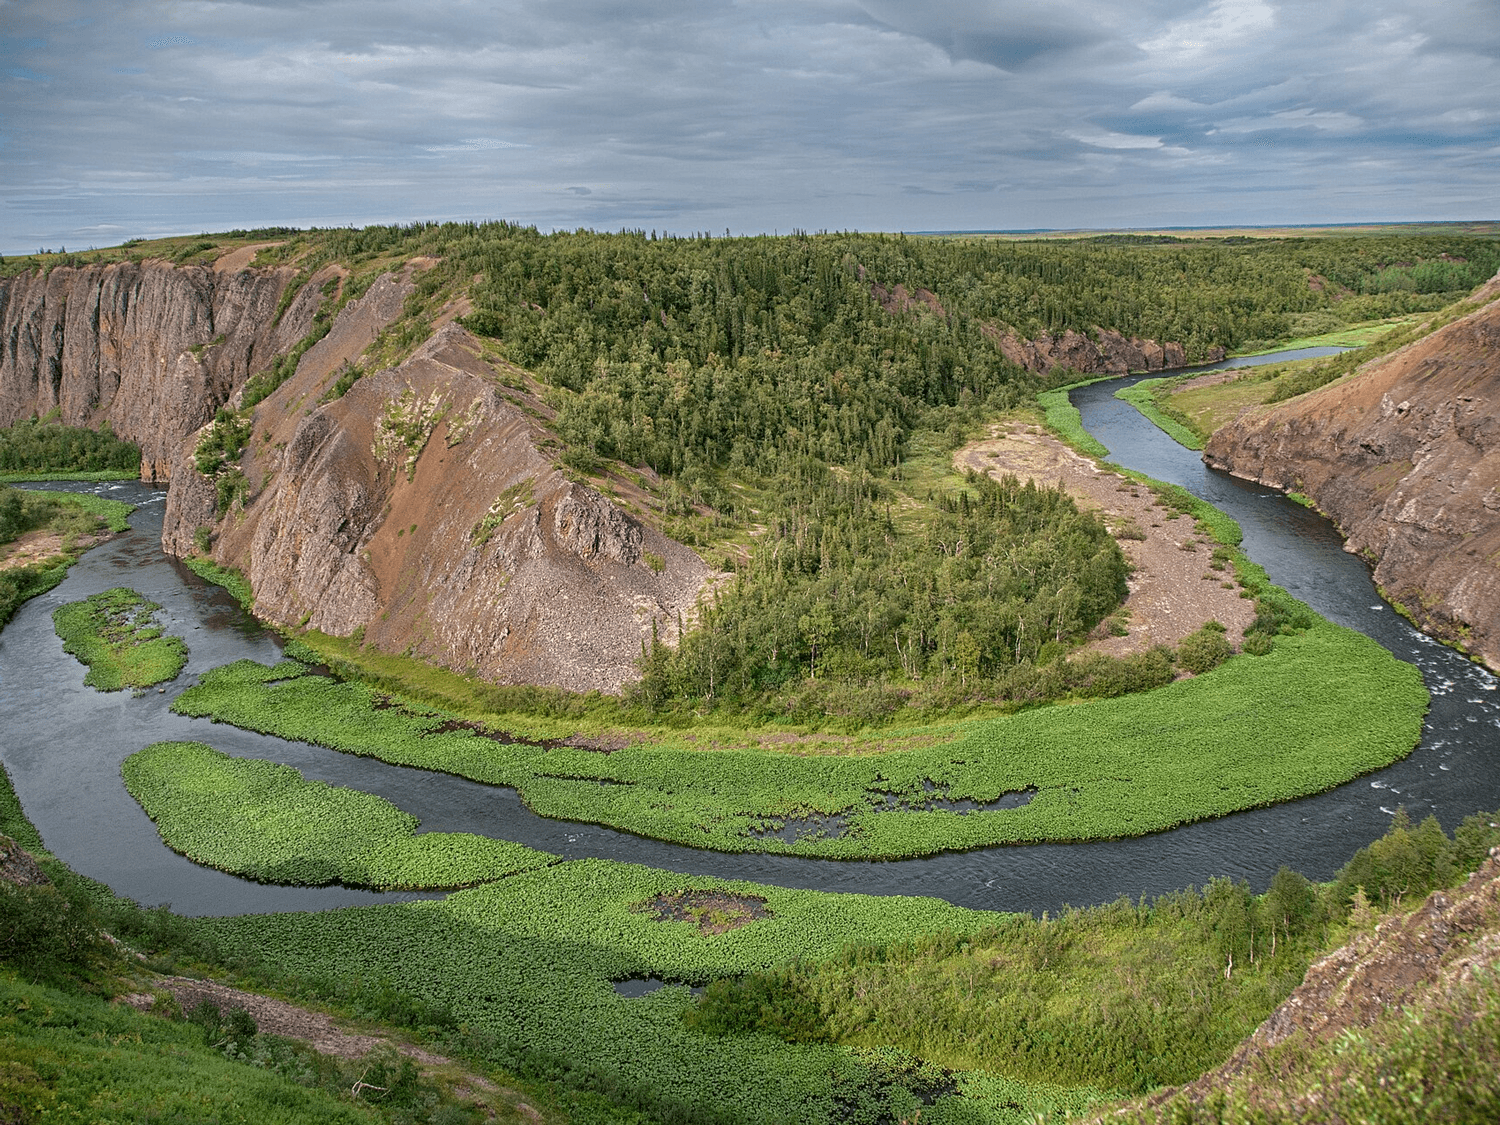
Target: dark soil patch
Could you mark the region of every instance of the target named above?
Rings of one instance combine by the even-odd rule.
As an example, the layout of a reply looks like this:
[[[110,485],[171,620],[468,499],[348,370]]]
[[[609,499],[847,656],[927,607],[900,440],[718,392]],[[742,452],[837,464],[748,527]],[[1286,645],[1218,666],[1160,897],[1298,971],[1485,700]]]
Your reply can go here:
[[[713,935],[739,928],[771,914],[761,896],[739,895],[717,890],[689,890],[660,895],[637,906],[636,910],[649,913],[658,921],[686,921],[694,923],[704,934]]]

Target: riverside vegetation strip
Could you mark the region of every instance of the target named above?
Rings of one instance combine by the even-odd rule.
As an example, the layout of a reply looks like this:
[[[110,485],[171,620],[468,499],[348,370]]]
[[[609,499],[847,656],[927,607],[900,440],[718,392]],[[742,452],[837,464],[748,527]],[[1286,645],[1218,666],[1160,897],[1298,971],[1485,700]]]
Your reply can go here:
[[[1052,921],[957,908],[935,900],[802,891],[678,874],[604,860],[573,860],[432,901],[317,913],[199,920],[191,931],[211,954],[330,995],[355,976],[416,997],[460,1030],[446,1046],[523,1076],[605,1094],[617,1112],[574,1120],[782,1122],[909,1119],[921,1107],[924,1122],[1021,1125],[1194,1074],[1262,1020],[1293,986],[1312,957],[1369,913],[1368,900],[1392,901],[1450,883],[1500,839],[1490,815],[1466,819],[1450,842],[1431,818],[1418,828],[1399,815],[1387,836],[1359,853],[1332,884],[1318,887],[1283,869],[1265,897],[1225,880],[1146,902],[1072,911]],[[663,920],[652,904],[695,895],[760,903],[747,924],[716,933],[689,920]],[[666,988],[638,1000],[619,997],[610,983],[645,976],[693,985],[719,980],[698,1005],[684,988]]]
[[[52,1108],[87,1107],[91,1120],[135,1120],[142,1105],[181,1107],[189,1118],[234,1121],[371,1120],[316,1087],[318,1076],[261,1050],[229,1054],[204,1048],[195,1028],[108,1007],[95,994],[120,953],[98,940],[73,952],[26,942],[64,899],[75,904],[59,917],[106,927],[162,967],[230,968],[244,984],[361,1010],[424,1028],[434,1046],[510,1083],[498,1069],[549,1088],[572,1122],[825,1122],[923,1120],[948,1125],[1033,1125],[1094,1109],[1160,1075],[1186,1069],[1268,1014],[1308,960],[1379,917],[1369,908],[1453,884],[1500,840],[1492,815],[1467,818],[1449,841],[1431,819],[1416,827],[1399,814],[1386,837],[1361,850],[1331,884],[1315,888],[1286,870],[1260,898],[1225,880],[1137,905],[1123,902],[1044,920],[959,909],[933,900],[819,893],[697,878],[599,860],[572,861],[430,902],[292,915],[187,920],[124,902],[48,857],[0,771],[0,827],[35,850],[61,889],[0,887],[0,915],[22,941],[0,943],[3,1044],[3,1092]],[[1382,1033],[1362,1063],[1373,1086],[1395,1061],[1429,1085],[1461,1084],[1464,1105],[1493,1106],[1497,1087],[1493,1058],[1448,1050],[1437,1057],[1392,1049]],[[737,929],[711,935],[690,921],[657,921],[644,905],[691,891],[763,899],[761,917]],[[625,1000],[609,982],[643,975],[696,984],[719,979],[699,1005],[682,987]],[[899,1047],[853,1047],[824,1041],[848,1035],[926,1044],[937,1060],[923,1063]],[[468,1119],[429,1107],[373,1119],[449,1123]],[[844,989],[865,993],[837,1022],[824,1017],[824,1001]],[[1156,1009],[1162,997],[1201,986],[1181,1014]],[[994,1070],[947,1070],[942,1060],[960,1055]],[[1332,1105],[1359,1104],[1361,1091],[1334,1089]],[[1023,981],[1037,992],[1017,1005],[1012,994]],[[1074,1051],[1064,1051],[1050,1032],[1062,1026]],[[744,1022],[741,994],[761,997]],[[1236,956],[1232,975],[1219,970],[1227,950]],[[991,1033],[974,1041],[976,1020]]]
[[[876,753],[804,756],[775,750],[699,750],[680,735],[604,753],[575,746],[530,744],[484,728],[483,717],[424,706],[359,682],[309,674],[306,664],[290,658],[273,667],[245,661],[213,670],[173,702],[176,711],[348,752],[515,788],[540,815],[605,825],[664,840],[725,851],[783,852],[839,858],[895,858],[994,845],[1132,836],[1323,791],[1406,756],[1418,739],[1428,696],[1417,671],[1353,630],[1330,624],[1267,580],[1263,570],[1231,547],[1241,539],[1236,522],[1182,489],[1146,481],[1169,506],[1193,517],[1200,530],[1229,549],[1244,593],[1256,598],[1257,618],[1246,634],[1246,653],[1231,660],[1223,637],[1207,628],[1185,642],[1178,660],[1203,675],[1132,694],[1033,709],[1003,717],[889,731],[921,746]],[[1029,797],[1022,807],[982,807],[1018,793]],[[288,650],[313,661],[318,654],[298,641]],[[1156,654],[1169,680],[1172,664]]]
[[[55,630],[63,642],[63,650],[90,668],[83,682],[101,691],[114,691],[129,687],[141,689],[174,679],[185,665],[189,649],[182,638],[164,634],[154,617],[162,607],[130,589],[118,587],[57,608],[53,614]]]
[[[417,819],[379,796],[305,780],[295,768],[261,760],[233,758],[197,742],[161,742],[128,757],[121,767],[126,787],[156,824],[166,844],[198,863],[267,883],[326,885],[331,883],[383,889],[448,889],[470,886],[555,862],[559,858],[515,843],[467,833],[415,833]]]
[[[1267,656],[1237,656],[1207,674],[1134,695],[1031,710],[1011,716],[928,729],[946,740],[938,745],[875,755],[806,757],[767,751],[711,751],[639,745],[612,753],[498,741],[456,722],[454,715],[390,699],[365,684],[310,674],[294,660],[272,667],[245,661],[213,670],[174,700],[174,711],[349,752],[517,788],[530,807],[544,816],[598,823],[656,838],[725,851],[775,851],[843,858],[903,857],[998,844],[1127,837],[1318,792],[1400,759],[1416,742],[1427,697],[1418,672],[1358,633],[1320,620],[1300,635],[1279,636]],[[1008,794],[1036,791],[1025,807],[958,812],[934,806],[934,797],[988,804]]]

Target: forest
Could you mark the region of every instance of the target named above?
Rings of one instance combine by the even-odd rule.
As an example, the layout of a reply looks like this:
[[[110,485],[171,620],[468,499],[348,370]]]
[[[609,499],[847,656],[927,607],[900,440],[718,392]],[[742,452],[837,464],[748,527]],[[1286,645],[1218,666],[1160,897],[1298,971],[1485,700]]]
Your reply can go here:
[[[139,474],[140,452],[138,445],[115,437],[106,421],[98,430],[68,426],[49,420],[28,419],[0,430],[0,474],[23,474],[32,479],[58,472],[107,473],[132,476]]]

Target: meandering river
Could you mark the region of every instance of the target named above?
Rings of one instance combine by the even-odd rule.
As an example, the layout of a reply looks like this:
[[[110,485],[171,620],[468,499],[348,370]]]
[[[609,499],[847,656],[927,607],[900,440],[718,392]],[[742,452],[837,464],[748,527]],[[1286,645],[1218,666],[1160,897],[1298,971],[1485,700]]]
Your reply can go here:
[[[520,842],[571,858],[590,856],[636,862],[696,875],[749,879],[789,887],[882,894],[934,895],[963,906],[1036,912],[1169,891],[1225,874],[1262,890],[1283,863],[1315,879],[1329,878],[1354,850],[1382,833],[1398,803],[1418,819],[1433,811],[1449,830],[1468,812],[1500,808],[1500,691],[1492,674],[1417,632],[1380,600],[1363,561],[1343,551],[1337,533],[1325,519],[1275,493],[1211,470],[1113,395],[1130,380],[1112,380],[1072,392],[1087,427],[1119,463],[1184,487],[1228,512],[1244,527],[1244,549],[1281,585],[1334,621],[1358,629],[1420,668],[1434,699],[1419,746],[1408,759],[1327,793],[1136,839],[1084,844],[1001,847],[901,861],[843,861],[705,852],[598,827],[548,820],[528,811],[515,792],[173,715],[170,700],[207,669],[240,658],[274,662],[280,645],[228,597],[161,553],[159,543],[165,492],[140,484],[30,486],[87,490],[139,504],[130,532],[86,554],[57,589],[25,605],[0,635],[0,755],[28,815],[50,849],[76,869],[145,904],[170,903],[177,912],[198,915],[317,909],[425,896],[265,886],[193,864],[167,848],[120,780],[120,761],[153,740],[194,738],[236,755],[283,761],[313,778],[377,793],[420,818],[422,830],[469,831]],[[189,641],[189,666],[164,692],[102,694],[82,685],[84,668],[63,652],[50,622],[54,607],[123,584],[164,605],[163,624]],[[1213,366],[1238,366],[1327,353],[1331,349],[1260,357]]]

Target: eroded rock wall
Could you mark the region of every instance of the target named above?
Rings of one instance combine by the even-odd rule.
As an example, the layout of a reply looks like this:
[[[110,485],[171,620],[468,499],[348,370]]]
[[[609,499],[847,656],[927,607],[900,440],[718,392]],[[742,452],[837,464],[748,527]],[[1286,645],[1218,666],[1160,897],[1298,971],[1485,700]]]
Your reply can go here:
[[[400,308],[410,280],[387,277],[342,314],[328,338],[306,354],[295,376],[257,407],[244,465],[252,490],[246,503],[217,519],[212,488],[190,465],[194,436],[184,441],[169,498],[163,542],[170,552],[187,554],[199,527],[213,527],[215,560],[244,570],[255,589],[257,615],[277,623],[361,638],[382,651],[408,653],[499,683],[554,685],[577,691],[618,691],[637,676],[635,664],[654,627],[670,642],[680,619],[690,619],[710,570],[692,550],[662,535],[597,487],[570,479],[554,463],[544,422],[550,413],[522,373],[482,356],[480,343],[455,324],[443,328],[400,367],[363,376],[342,397],[320,402],[345,358],[354,358]]]
[[[1008,360],[1030,370],[1045,374],[1061,367],[1088,374],[1122,375],[1133,372],[1159,371],[1183,366],[1187,361],[1182,344],[1126,337],[1117,331],[1097,328],[1090,335],[1068,330],[1055,337],[1045,333],[1033,339],[1024,339],[1013,333],[996,330],[988,333]],[[1224,348],[1215,347],[1203,362],[1215,362],[1225,357]]]
[[[1481,293],[1490,302],[1472,314],[1332,385],[1273,407],[1253,409],[1215,433],[1206,445],[1205,461],[1234,475],[1306,494],[1335,521],[1346,538],[1346,549],[1366,556],[1385,595],[1408,611],[1424,630],[1461,646],[1500,670],[1500,387],[1500,283],[1492,281]]]
[[[262,369],[307,332],[321,296],[318,285],[307,285],[277,321],[276,315],[283,289],[293,276],[292,269],[219,271],[203,266],[174,267],[161,261],[58,269],[0,279],[0,426],[55,411],[65,424],[94,426],[107,420],[117,434],[141,445],[143,480],[167,481],[184,436],[202,426],[248,376]]]

